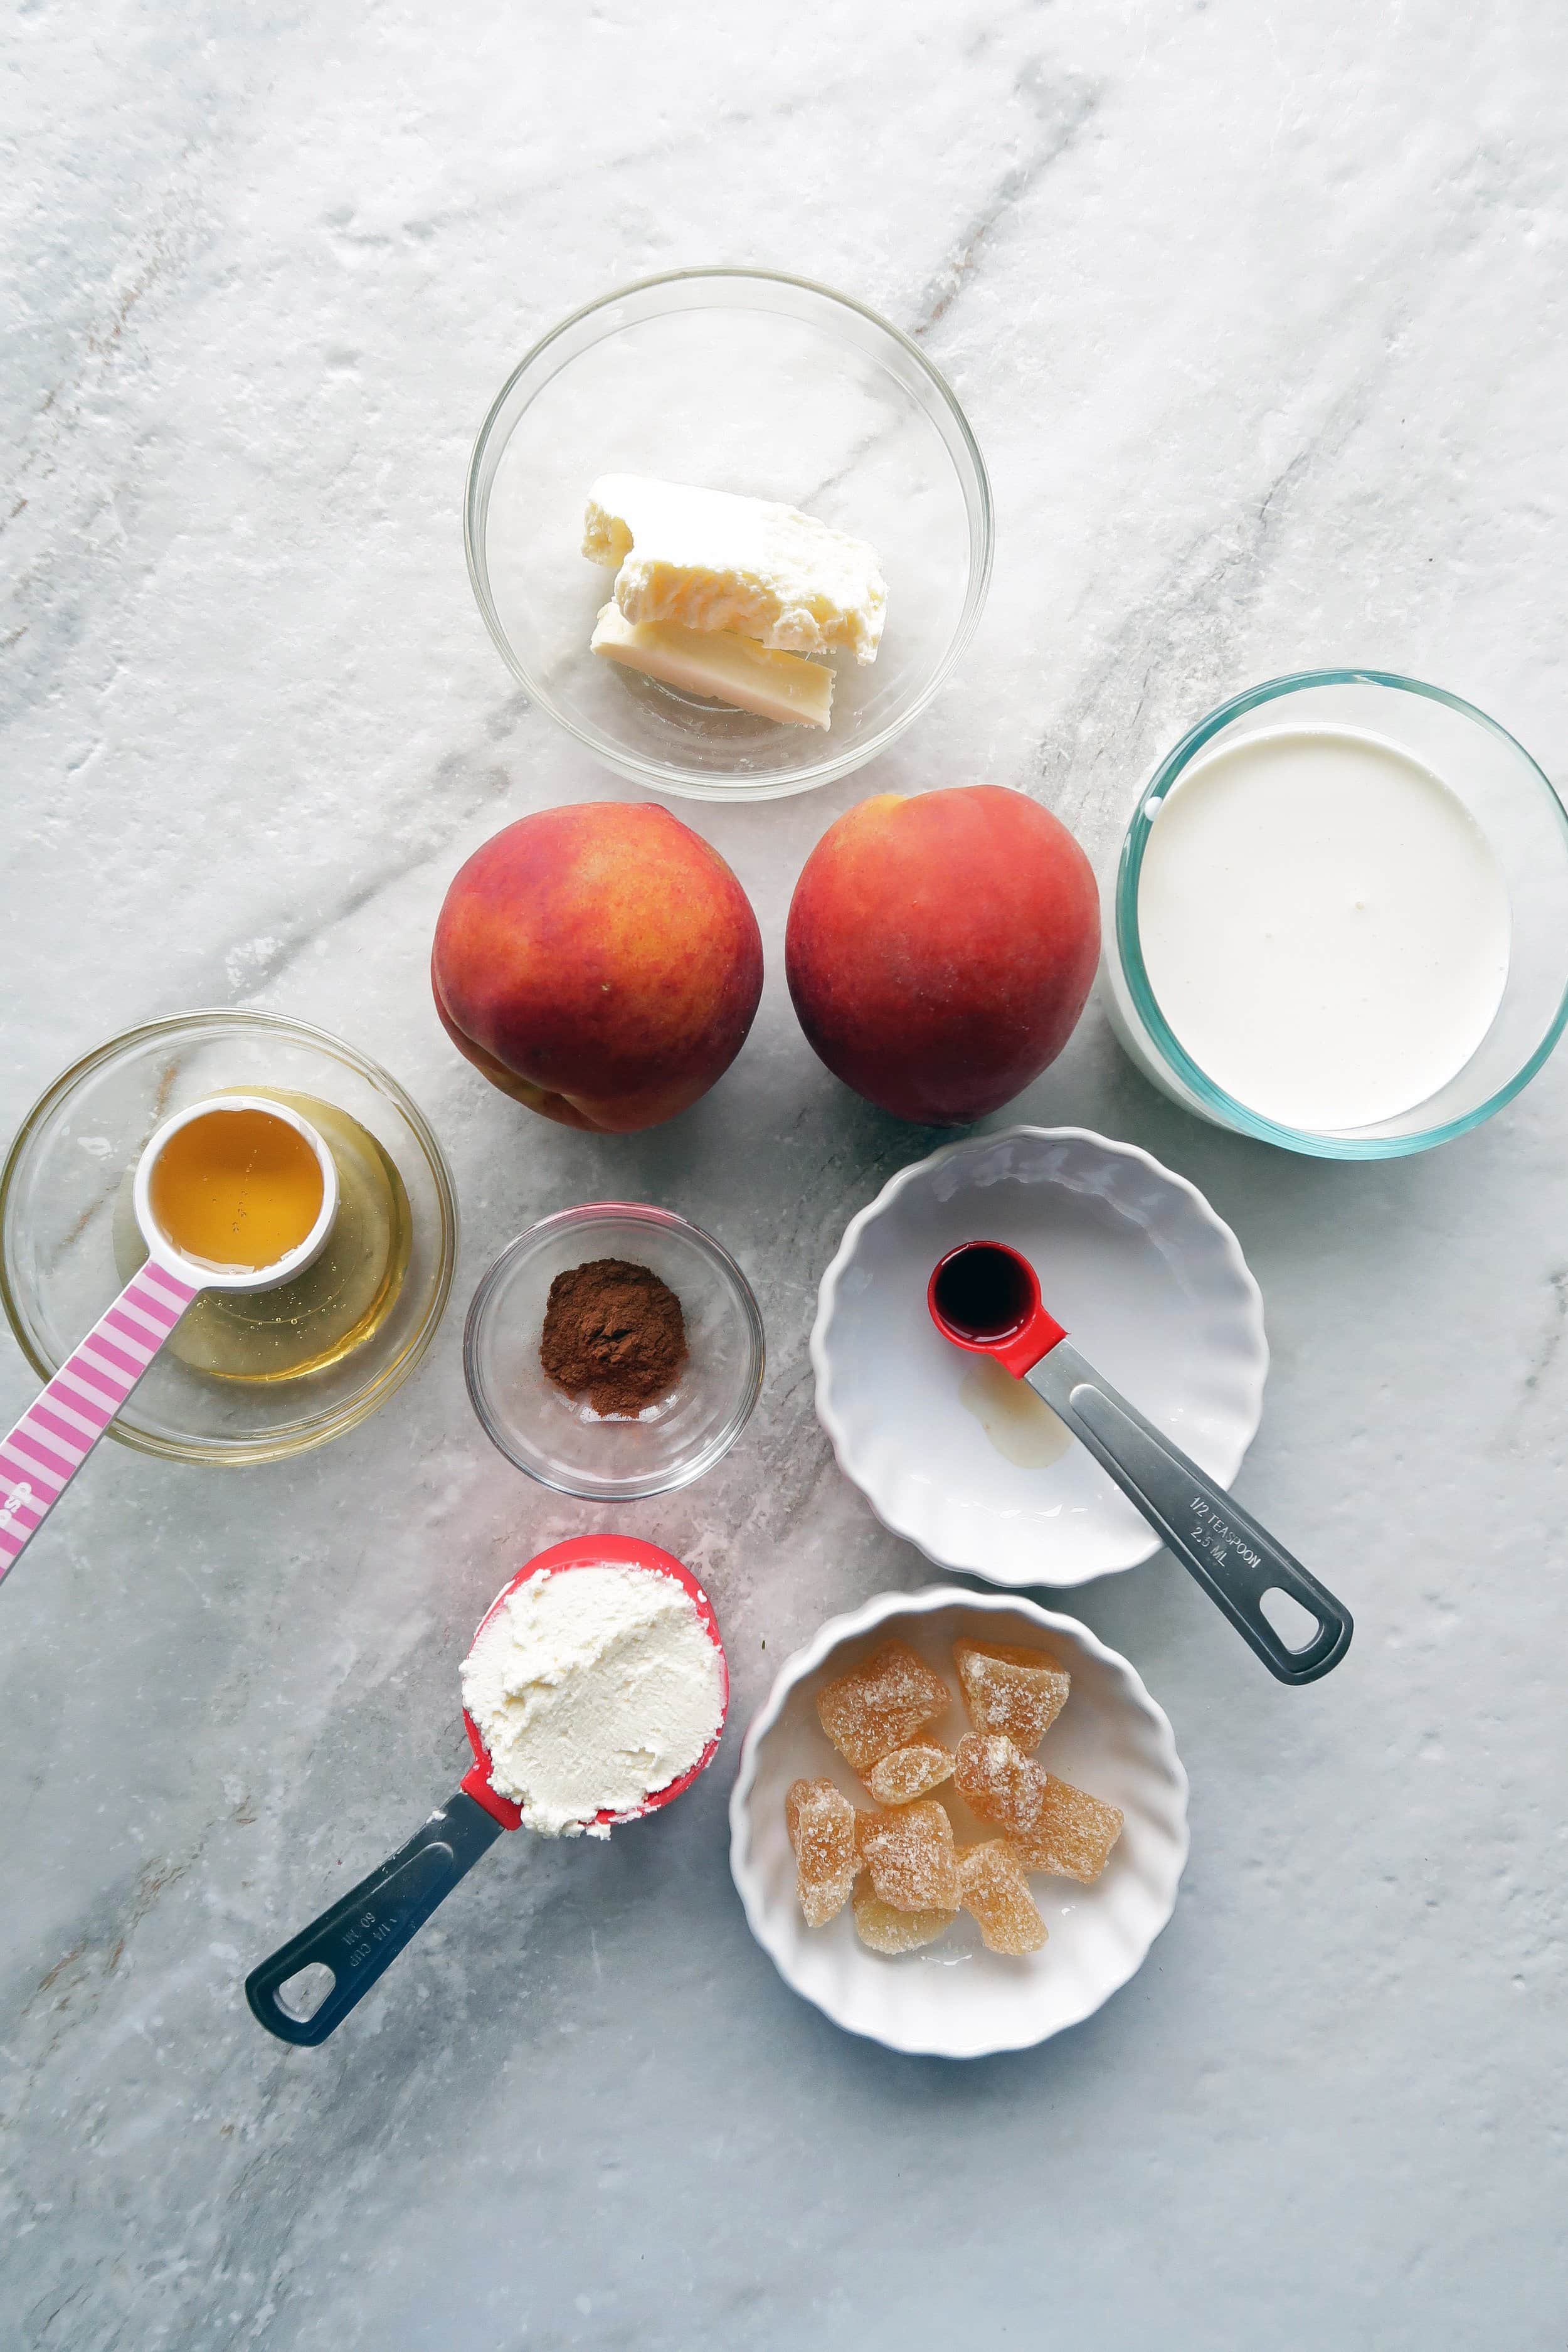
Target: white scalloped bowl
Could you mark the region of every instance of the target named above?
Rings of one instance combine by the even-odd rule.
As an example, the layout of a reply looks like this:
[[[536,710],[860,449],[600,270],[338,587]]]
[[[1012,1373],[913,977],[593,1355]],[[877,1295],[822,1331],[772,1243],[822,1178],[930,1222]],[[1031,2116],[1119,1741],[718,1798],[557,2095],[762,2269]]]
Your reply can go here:
[[[920,1594],[884,1593],[828,1623],[781,1669],[767,1700],[746,1731],[731,1804],[731,1870],[752,1931],[792,1989],[842,2027],[905,2053],[965,2058],[1030,2046],[1087,2018],[1135,1973],[1172,1914],[1188,1851],[1187,1784],[1169,1722],[1131,1664],[1076,1621],[1020,1598],[936,1586]],[[893,1958],[860,1944],[848,1906],[823,1929],[807,1928],[796,1897],[795,1864],[784,1822],[784,1793],[796,1777],[828,1777],[864,1804],[865,1793],[821,1730],[814,1703],[818,1687],[894,1633],[946,1676],[955,1695],[952,1717],[932,1729],[949,1746],[966,1729],[951,1655],[959,1635],[1026,1643],[1044,1638],[1071,1669],[1070,1698],[1038,1752],[1047,1769],[1121,1808],[1126,1823],[1102,1877],[1091,1886],[1037,1876],[1030,1884],[1049,1931],[1040,1953],[1017,1958],[988,1952],[966,1914],[933,1946]],[[995,1834],[971,1814],[950,1783],[937,1793],[952,1811],[961,1843]]]
[[[1228,1488],[1260,1422],[1268,1359],[1260,1295],[1234,1234],[1194,1188],[1140,1150],[1079,1129],[1020,1127],[953,1143],[897,1174],[851,1223],[822,1281],[811,1343],[817,1411],[841,1467],[885,1524],[939,1564],[1002,1585],[1068,1587],[1139,1564],[1160,1548],[1153,1532],[1083,1447],[1071,1439],[1047,1467],[1024,1467],[1005,1457],[960,1393],[976,1360],[942,1339],[930,1320],[925,1296],[931,1270],[944,1251],[974,1237],[1003,1241],[1023,1251],[1039,1272],[1045,1301],[1090,1362]]]

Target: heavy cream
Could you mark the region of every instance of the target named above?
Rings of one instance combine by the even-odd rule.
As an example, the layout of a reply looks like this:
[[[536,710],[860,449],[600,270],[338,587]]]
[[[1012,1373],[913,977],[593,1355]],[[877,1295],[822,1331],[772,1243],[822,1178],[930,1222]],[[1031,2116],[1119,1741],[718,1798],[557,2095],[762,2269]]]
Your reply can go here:
[[[721,1656],[686,1589],[666,1574],[607,1564],[533,1576],[516,1589],[482,1629],[461,1669],[463,1701],[490,1756],[492,1786],[521,1807],[524,1823],[543,1835],[608,1835],[597,1813],[628,1814],[695,1765],[723,1720],[724,1685]]]
[[[1501,1002],[1509,967],[1511,919],[1504,877],[1484,834],[1458,796],[1431,769],[1391,741],[1355,729],[1325,726],[1274,729],[1222,746],[1195,761],[1158,809],[1144,852],[1136,906],[1142,952],[1151,988],[1175,1038],[1207,1077],[1256,1113],[1296,1130],[1329,1134],[1376,1124],[1430,1098],[1463,1067],[1482,1042]]]

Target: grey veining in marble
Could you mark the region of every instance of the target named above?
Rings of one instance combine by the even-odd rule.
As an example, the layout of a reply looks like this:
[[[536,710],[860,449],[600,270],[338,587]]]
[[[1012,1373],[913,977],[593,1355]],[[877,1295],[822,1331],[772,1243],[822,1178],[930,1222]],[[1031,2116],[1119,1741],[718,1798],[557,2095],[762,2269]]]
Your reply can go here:
[[[274,1007],[319,1020],[386,1061],[437,1125],[463,1200],[459,1301],[500,1244],[539,1213],[610,1190],[670,1202],[720,1234],[754,1276],[771,1334],[770,1379],[748,1437],[709,1482],[621,1522],[680,1551],[709,1583],[728,1634],[742,1725],[779,1660],[835,1608],[931,1574],[840,1481],[815,1423],[805,1344],[816,1280],[849,1213],[930,1140],[852,1100],[811,1058],[781,984],[783,911],[808,846],[862,793],[992,778],[1040,794],[1104,857],[1146,762],[1221,694],[1279,669],[1344,658],[1429,676],[1476,699],[1566,776],[1568,17],[1557,4],[1240,0],[840,1],[770,16],[713,6],[216,5],[216,0],[18,0],[5,22],[4,1126],[74,1054],[132,1019],[204,1003]],[[1240,1487],[1354,1607],[1357,1646],[1326,1684],[1282,1694],[1175,1570],[1158,1561],[1075,1597],[1168,1706],[1193,1782],[1194,1858],[1175,1919],[1141,1975],[1089,2025],[1023,2058],[958,2068],[857,2044],[791,1997],[750,1939],[728,1877],[723,1808],[737,1742],[679,1808],[602,1849],[504,1840],[334,2042],[312,2054],[266,2042],[238,2000],[244,1969],[411,1831],[461,1769],[455,1667],[483,1602],[526,1552],[590,1522],[523,1482],[482,1440],[462,1393],[458,1310],[417,1378],[374,1423],[294,1467],[203,1474],[107,1448],[0,1596],[0,1752],[7,1863],[0,1947],[0,2343],[28,2352],[481,2352],[988,2344],[1197,2352],[1549,2352],[1564,2341],[1564,1602],[1568,1062],[1464,1143],[1384,1167],[1294,1162],[1195,1125],[1127,1070],[1096,1011],[1016,1113],[1136,1139],[1196,1181],[1236,1228],[1264,1287],[1274,1358],[1266,1419]],[[840,789],[765,807],[680,811],[731,858],[760,910],[770,974],[753,1039],[720,1087],[670,1128],[609,1144],[530,1121],[458,1061],[431,1013],[425,955],[445,884],[480,839],[531,807],[622,792],[515,694],[471,604],[458,522],[467,450],[493,392],[531,339],[580,300],[655,268],[723,258],[784,267],[854,291],[918,335],[960,391],[994,473],[999,552],[989,611],[960,672],[897,752]],[[0,1345],[0,1413],[30,1392],[10,1339]],[[161,926],[128,919],[152,878]]]

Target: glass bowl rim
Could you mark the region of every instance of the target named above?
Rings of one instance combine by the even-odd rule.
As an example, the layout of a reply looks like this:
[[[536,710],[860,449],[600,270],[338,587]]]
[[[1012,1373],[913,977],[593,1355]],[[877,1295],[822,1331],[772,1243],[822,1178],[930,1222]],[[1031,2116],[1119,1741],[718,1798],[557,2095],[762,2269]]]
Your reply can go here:
[[[554,723],[616,772],[654,790],[717,802],[784,797],[840,780],[889,748],[930,703],[972,641],[986,600],[994,557],[994,509],[986,466],[962,405],[942,373],[912,339],[870,307],[816,280],[773,269],[710,264],[663,272],[628,283],[578,307],[535,341],[508,376],[486,415],[469,458],[463,508],[464,547],[470,583],[487,629],[508,667]],[[490,591],[486,543],[489,485],[480,511],[479,478],[506,406],[518,384],[559,340],[596,312],[659,289],[702,281],[783,286],[854,312],[898,345],[913,360],[953,420],[977,497],[977,517],[968,515],[970,563],[964,603],[948,646],[907,708],[867,742],[819,761],[782,781],[755,781],[702,776],[623,750],[567,715],[516,654],[500,620]]]
[[[1181,1045],[1161,1011],[1143,961],[1138,929],[1137,901],[1142,866],[1153,820],[1150,802],[1159,802],[1197,753],[1232,719],[1289,693],[1324,686],[1365,685],[1415,694],[1447,707],[1495,736],[1516,755],[1526,776],[1540,786],[1568,857],[1568,811],[1549,778],[1509,730],[1461,696],[1405,675],[1360,667],[1288,672],[1228,698],[1196,722],[1157,765],[1142,787],[1122,841],[1117,872],[1114,906],[1116,941],[1121,971],[1137,1013],[1159,1055],[1213,1118],[1246,1135],[1302,1154],[1338,1160],[1372,1160],[1407,1156],[1458,1137],[1481,1124],[1515,1097],[1544,1065],[1568,1024],[1568,973],[1564,978],[1554,1015],[1521,1067],[1479,1106],[1454,1119],[1401,1136],[1348,1137],[1301,1130],[1268,1119],[1234,1097],[1210,1077]]]
[[[424,1114],[396,1079],[372,1057],[320,1025],[283,1013],[209,1006],[145,1021],[118,1034],[80,1055],[43,1089],[19,1124],[0,1170],[0,1297],[10,1329],[28,1366],[47,1383],[57,1370],[37,1350],[13,1291],[4,1238],[5,1219],[25,1151],[79,1081],[126,1048],[213,1023],[289,1034],[353,1066],[389,1097],[407,1123],[425,1158],[437,1192],[442,1240],[434,1284],[420,1322],[400,1355],[361,1392],[320,1423],[253,1440],[194,1442],[154,1435],[130,1428],[117,1416],[104,1434],[132,1450],[157,1457],[225,1467],[245,1467],[293,1457],[345,1434],[372,1415],[412,1374],[428,1349],[446,1310],[455,1270],[458,1232],[456,1190],[442,1149]]]
[[[477,1419],[497,1450],[515,1467],[554,1492],[600,1503],[633,1501],[685,1488],[715,1466],[739,1438],[758,1402],[765,1372],[765,1331],[760,1309],[748,1277],[727,1249],[703,1228],[676,1212],[650,1204],[611,1200],[573,1205],[538,1220],[503,1247],[479,1278],[465,1320],[462,1352],[465,1384]],[[689,1463],[671,1473],[628,1480],[607,1488],[572,1483],[518,1455],[488,1409],[477,1364],[479,1335],[488,1320],[500,1280],[522,1253],[555,1234],[623,1218],[677,1234],[714,1264],[740,1306],[750,1342],[750,1364],[737,1402],[724,1423]]]

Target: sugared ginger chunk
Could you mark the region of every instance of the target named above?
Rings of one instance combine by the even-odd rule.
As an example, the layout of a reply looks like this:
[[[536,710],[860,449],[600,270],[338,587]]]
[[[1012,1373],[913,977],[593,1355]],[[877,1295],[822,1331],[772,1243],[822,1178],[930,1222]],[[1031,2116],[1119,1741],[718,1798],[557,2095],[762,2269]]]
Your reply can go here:
[[[824,1732],[854,1769],[862,1776],[883,1757],[911,1741],[917,1733],[948,1708],[952,1701],[947,1682],[921,1660],[907,1643],[896,1638],[886,1643],[860,1665],[821,1688],[816,1697],[817,1710]]]
[[[1023,1864],[1004,1840],[995,1840],[963,1850],[958,1856],[957,1867],[962,1906],[977,1919],[984,1945],[990,1949],[1016,1957],[1039,1950],[1047,1939],[1047,1930],[1030,1892]]]
[[[896,1955],[914,1950],[937,1939],[952,1924],[954,1914],[945,1911],[909,1911],[895,1909],[863,1885],[854,1894],[855,1927],[861,1941],[879,1952]]]
[[[898,1911],[955,1911],[960,1907],[952,1821],[942,1805],[931,1799],[888,1811],[856,1813],[857,1847],[877,1896]]]
[[[834,1917],[848,1898],[859,1864],[856,1843],[854,1806],[829,1780],[800,1780],[792,1784],[785,1798],[786,1826],[796,1861],[798,1895],[808,1927],[818,1927]]]
[[[956,1750],[954,1778],[959,1791],[976,1813],[1023,1842],[1031,1836],[1038,1825],[1049,1777],[1042,1767],[1021,1752],[1007,1735],[973,1733],[963,1736]]]
[[[918,1742],[894,1749],[864,1774],[865,1786],[881,1807],[899,1807],[921,1798],[950,1778],[954,1765],[952,1752],[933,1742]]]
[[[954,1784],[974,1811],[1002,1829],[1026,1869],[1091,1883],[1100,1875],[1123,1826],[1122,1812],[1048,1773],[1004,1734],[969,1734],[960,1742],[955,1758]]]
[[[962,1638],[953,1644],[953,1656],[967,1711],[977,1732],[1004,1734],[1026,1753],[1036,1748],[1066,1703],[1070,1685],[1068,1674],[1047,1650]]]
[[[1121,1810],[1056,1777],[1047,1775],[1047,1790],[1037,1830],[1031,1839],[1008,1838],[1026,1870],[1073,1878],[1086,1885],[1094,1883],[1103,1872],[1124,1825]]]

